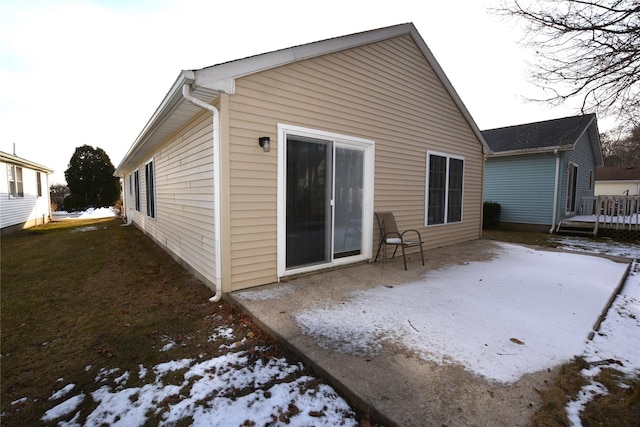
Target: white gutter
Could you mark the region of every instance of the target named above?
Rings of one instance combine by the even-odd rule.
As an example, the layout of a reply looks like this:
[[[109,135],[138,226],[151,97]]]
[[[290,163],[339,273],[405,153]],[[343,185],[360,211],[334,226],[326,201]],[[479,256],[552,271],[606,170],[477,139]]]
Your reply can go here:
[[[185,99],[195,105],[204,109],[211,111],[213,115],[213,133],[212,137],[213,153],[214,183],[214,221],[215,243],[215,280],[216,294],[208,300],[212,302],[220,301],[222,295],[221,254],[221,248],[220,237],[221,233],[220,208],[220,156],[221,152],[220,141],[219,111],[214,106],[192,96],[189,83],[184,83],[182,87],[182,94]],[[185,71],[186,76],[192,81],[196,80],[194,71]]]
[[[557,212],[557,207],[559,191],[558,187],[559,185],[560,161],[560,157],[558,149],[554,150],[554,154],[556,157],[556,164],[555,179],[554,190],[553,209],[553,213],[551,229],[549,230],[549,234],[552,234],[554,231]]]

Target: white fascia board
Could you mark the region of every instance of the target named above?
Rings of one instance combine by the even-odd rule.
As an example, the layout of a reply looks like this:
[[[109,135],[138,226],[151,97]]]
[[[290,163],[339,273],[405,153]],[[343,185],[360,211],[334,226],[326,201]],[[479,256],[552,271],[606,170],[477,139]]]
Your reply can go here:
[[[344,50],[411,33],[415,31],[415,27],[409,23],[338,37],[279,50],[245,58],[200,69],[195,71],[195,85],[215,89],[231,86],[228,81],[269,69],[307,59]]]

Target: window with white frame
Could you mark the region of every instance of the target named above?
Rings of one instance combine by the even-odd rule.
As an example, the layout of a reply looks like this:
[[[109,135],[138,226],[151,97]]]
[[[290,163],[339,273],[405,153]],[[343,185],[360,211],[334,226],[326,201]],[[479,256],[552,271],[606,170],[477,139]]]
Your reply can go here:
[[[153,160],[152,160],[145,164],[146,201],[147,215],[155,219],[155,179],[154,164]]]
[[[462,207],[464,164],[464,158],[440,153],[431,152],[427,152],[426,189],[426,203],[425,210],[426,226],[433,225],[462,222]]]
[[[12,198],[20,197],[24,197],[23,182],[22,172],[22,168],[15,165],[9,165],[8,168],[9,197]]]

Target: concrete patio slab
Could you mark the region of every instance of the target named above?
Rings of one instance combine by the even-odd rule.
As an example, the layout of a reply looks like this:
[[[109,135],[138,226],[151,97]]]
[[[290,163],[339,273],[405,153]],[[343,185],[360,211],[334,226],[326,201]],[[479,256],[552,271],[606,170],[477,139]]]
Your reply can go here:
[[[288,347],[325,378],[348,399],[360,408],[368,410],[373,420],[385,425],[420,426],[430,425],[483,426],[526,426],[540,401],[539,393],[553,377],[554,369],[548,369],[523,375],[517,381],[508,383],[491,380],[471,372],[462,365],[445,359],[441,361],[427,360],[415,351],[397,343],[384,343],[375,354],[355,354],[331,350],[312,336],[305,334],[295,318],[300,314],[324,305],[338,307],[349,303],[354,292],[369,290],[383,286],[392,287],[421,280],[428,272],[478,261],[491,261],[501,249],[500,244],[487,240],[478,240],[428,251],[426,265],[422,267],[418,255],[409,260],[409,269],[404,271],[401,257],[385,263],[362,264],[326,272],[298,277],[285,282],[230,294],[226,296],[253,317],[259,325]],[[597,320],[600,311],[593,313],[593,323]],[[584,330],[585,339],[591,330]],[[617,284],[623,277],[613,279]]]

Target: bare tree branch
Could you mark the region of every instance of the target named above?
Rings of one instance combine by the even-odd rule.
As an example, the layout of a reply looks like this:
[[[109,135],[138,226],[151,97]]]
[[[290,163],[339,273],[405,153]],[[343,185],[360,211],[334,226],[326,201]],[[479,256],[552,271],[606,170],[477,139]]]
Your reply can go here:
[[[605,166],[630,167],[640,166],[640,126],[628,130],[621,127],[609,131],[601,135],[602,149]]]
[[[556,105],[573,98],[582,98],[582,111],[591,110],[602,116],[615,116],[620,120],[625,120],[630,128],[640,124],[640,0],[537,0],[524,4],[524,0],[505,0],[502,6],[493,11],[500,15],[517,18],[523,22],[526,33],[523,43],[535,50],[534,61],[529,64],[531,80],[550,95],[533,101],[549,102]]]

